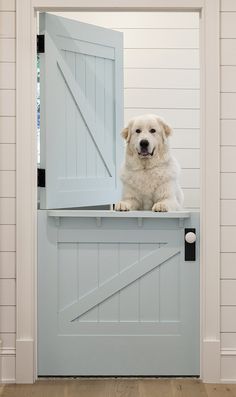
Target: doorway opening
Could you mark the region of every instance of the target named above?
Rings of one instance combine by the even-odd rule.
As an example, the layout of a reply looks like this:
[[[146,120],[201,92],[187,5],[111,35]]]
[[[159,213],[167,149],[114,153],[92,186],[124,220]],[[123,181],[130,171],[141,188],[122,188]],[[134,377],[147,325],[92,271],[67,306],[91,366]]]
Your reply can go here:
[[[39,376],[84,375],[114,376],[145,375],[200,376],[199,275],[200,148],[200,87],[199,46],[199,12],[88,12],[76,13],[50,13],[40,15],[40,34],[45,34],[45,53],[40,54],[40,95],[38,99],[40,144],[38,152],[41,167],[46,173],[46,186],[40,188],[38,219],[38,354]],[[117,170],[121,163],[122,141],[118,133],[131,117],[144,113],[155,113],[171,124],[174,130],[171,147],[182,168],[181,184],[185,194],[185,212],[161,214],[144,213],[116,214],[112,211],[105,211],[99,206],[112,204],[119,193]],[[198,236],[195,259],[186,259],[184,233],[193,230]],[[155,359],[161,353],[162,360]],[[51,301],[46,304],[49,294]],[[78,360],[77,353],[83,358]],[[124,107],[122,95],[124,90]]]

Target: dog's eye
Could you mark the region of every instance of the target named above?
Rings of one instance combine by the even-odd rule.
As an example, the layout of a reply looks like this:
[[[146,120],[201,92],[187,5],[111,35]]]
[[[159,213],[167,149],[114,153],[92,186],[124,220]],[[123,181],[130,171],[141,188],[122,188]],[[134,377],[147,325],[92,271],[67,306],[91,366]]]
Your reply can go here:
[[[140,129],[136,129],[136,133],[141,133],[141,130]]]
[[[150,132],[151,133],[155,133],[157,131],[155,129],[151,129]]]

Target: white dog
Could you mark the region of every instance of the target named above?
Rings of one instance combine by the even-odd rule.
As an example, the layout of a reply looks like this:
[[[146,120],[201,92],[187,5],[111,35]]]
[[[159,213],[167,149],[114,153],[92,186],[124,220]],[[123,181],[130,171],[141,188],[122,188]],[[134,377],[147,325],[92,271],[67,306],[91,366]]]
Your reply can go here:
[[[171,129],[159,116],[152,115],[144,115],[134,118],[129,122],[128,127],[123,129],[122,136],[126,141],[125,160],[121,170],[121,179],[123,183],[123,190],[122,201],[118,202],[115,207],[115,211],[144,210],[150,210],[160,212],[173,211],[180,210],[183,204],[183,193],[180,187],[179,182],[180,167],[176,160],[171,154],[169,146],[168,138],[171,133]]]

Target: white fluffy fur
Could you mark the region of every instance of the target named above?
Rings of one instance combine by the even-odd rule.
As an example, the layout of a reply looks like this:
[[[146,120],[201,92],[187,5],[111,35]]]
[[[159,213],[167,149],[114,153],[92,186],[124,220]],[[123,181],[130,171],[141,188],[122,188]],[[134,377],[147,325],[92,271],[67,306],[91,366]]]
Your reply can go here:
[[[122,132],[122,137],[126,140],[125,159],[121,171],[121,178],[123,185],[123,189],[122,200],[116,204],[115,208],[117,211],[140,210],[151,210],[159,212],[172,211],[180,210],[183,204],[183,193],[180,187],[179,182],[180,167],[176,160],[172,155],[169,146],[168,138],[171,132],[171,128],[159,117],[155,115],[142,115],[131,120],[126,128]],[[140,141],[146,139],[149,143],[147,153],[142,154],[142,149],[140,145]]]

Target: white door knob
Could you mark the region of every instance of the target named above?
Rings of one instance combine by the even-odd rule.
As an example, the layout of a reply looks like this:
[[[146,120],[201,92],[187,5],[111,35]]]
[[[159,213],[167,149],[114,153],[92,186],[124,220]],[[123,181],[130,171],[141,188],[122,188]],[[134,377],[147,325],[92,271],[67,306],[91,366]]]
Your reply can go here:
[[[192,232],[188,232],[187,234],[186,232],[185,238],[186,242],[191,244],[195,242],[196,240],[196,234]]]

